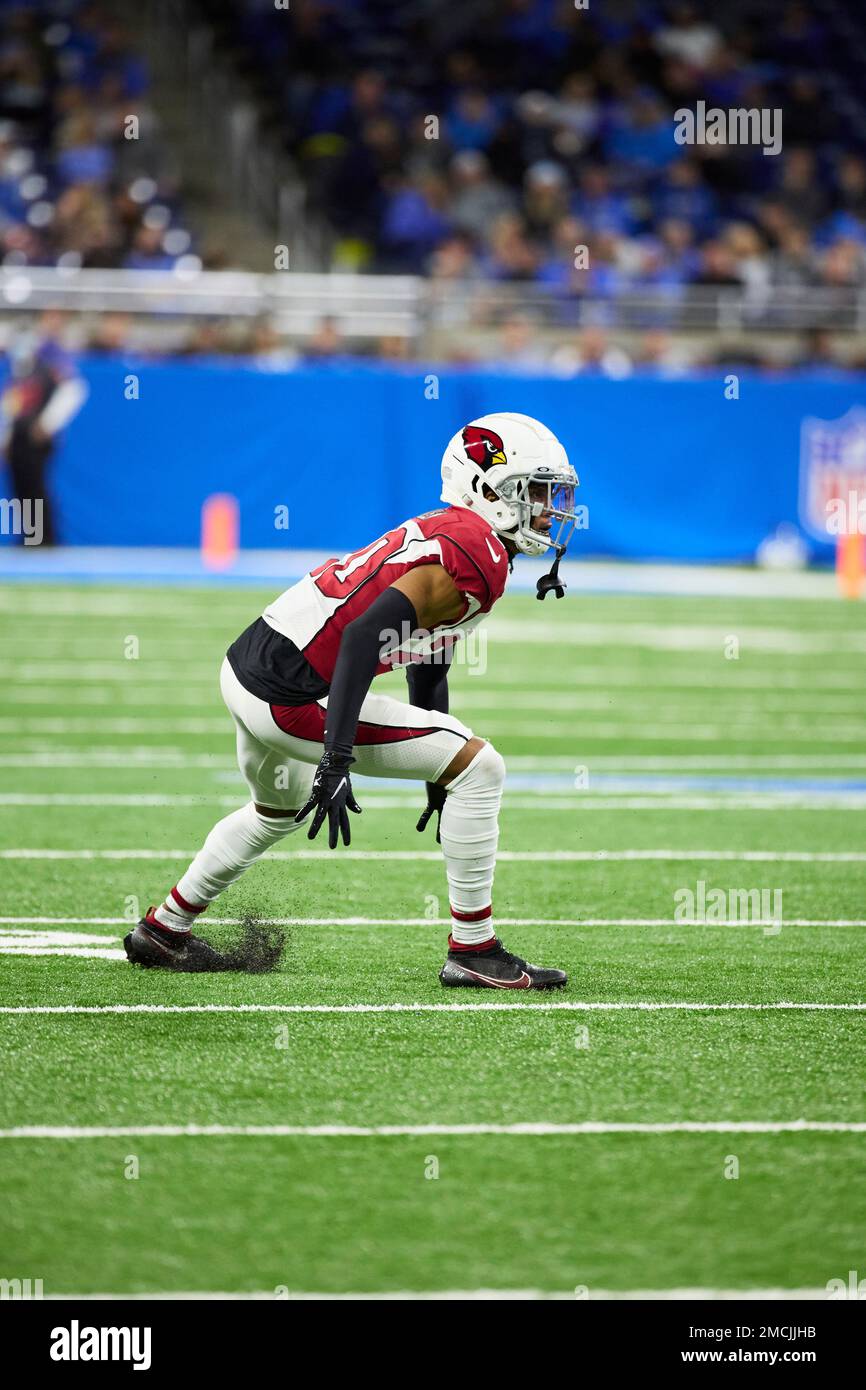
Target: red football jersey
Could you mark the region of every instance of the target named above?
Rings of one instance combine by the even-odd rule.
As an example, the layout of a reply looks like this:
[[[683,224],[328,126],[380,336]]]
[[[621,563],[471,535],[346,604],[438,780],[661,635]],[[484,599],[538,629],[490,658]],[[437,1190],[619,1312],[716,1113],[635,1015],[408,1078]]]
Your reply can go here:
[[[456,584],[464,600],[464,611],[455,622],[438,626],[426,642],[400,643],[396,649],[405,652],[429,650],[461,636],[477,624],[503,593],[509,569],[508,558],[502,541],[483,518],[467,508],[447,507],[408,520],[363,549],[319,566],[270,604],[262,614],[268,625],[291,640],[318,674],[329,683],[332,678],[343,630],[397,579],[418,565],[440,563]],[[390,669],[390,665],[379,663],[377,674]]]

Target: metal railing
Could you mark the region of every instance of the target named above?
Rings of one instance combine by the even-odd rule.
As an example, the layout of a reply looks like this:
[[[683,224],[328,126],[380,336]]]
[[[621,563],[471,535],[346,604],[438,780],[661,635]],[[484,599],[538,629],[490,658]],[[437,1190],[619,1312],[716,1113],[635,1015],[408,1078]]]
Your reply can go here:
[[[107,270],[13,266],[0,268],[0,313],[33,312],[52,307],[90,314],[109,312],[176,318],[268,316],[281,336],[303,339],[316,330],[324,316],[334,317],[344,337],[365,339],[391,335],[418,339],[434,331],[495,330],[515,315],[529,319],[535,326],[563,336],[592,324],[615,330],[699,331],[720,334],[821,329],[850,334],[866,334],[866,291],[821,288],[792,290],[778,288],[764,294],[729,287],[627,292],[607,299],[552,293],[536,286],[477,282],[449,284],[412,276],[381,276],[341,273],[206,271],[181,261],[174,271]]]

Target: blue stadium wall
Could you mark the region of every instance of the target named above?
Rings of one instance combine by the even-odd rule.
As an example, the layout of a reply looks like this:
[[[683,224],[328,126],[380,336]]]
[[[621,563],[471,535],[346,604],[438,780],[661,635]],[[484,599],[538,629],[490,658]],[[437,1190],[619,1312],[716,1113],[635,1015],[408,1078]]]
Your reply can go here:
[[[422,371],[343,364],[284,373],[263,371],[234,362],[122,363],[100,360],[83,363],[91,394],[58,453],[53,473],[63,539],[67,544],[190,547],[199,544],[202,502],[211,494],[229,492],[240,501],[241,546],[349,550],[406,517],[437,505],[439,460],[445,443],[459,425],[485,412],[503,409],[529,413],[546,421],[564,440],[581,478],[581,499],[589,508],[590,526],[573,547],[573,555],[745,562],[780,521],[797,524],[801,426],[807,415],[836,421],[853,406],[866,404],[865,382],[852,376],[739,374],[739,399],[725,399],[724,374],[669,380],[639,376],[616,382],[595,377],[570,380],[442,370],[434,400]],[[131,371],[139,377],[139,399],[125,399],[125,379]],[[275,528],[275,507],[289,508],[289,530]],[[2,477],[0,495],[9,496],[9,476]]]

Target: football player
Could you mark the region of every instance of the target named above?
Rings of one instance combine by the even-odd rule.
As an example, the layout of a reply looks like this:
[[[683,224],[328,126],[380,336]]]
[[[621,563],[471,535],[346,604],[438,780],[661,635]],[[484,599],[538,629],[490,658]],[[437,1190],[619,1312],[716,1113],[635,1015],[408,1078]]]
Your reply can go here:
[[[190,866],[160,905],[150,909],[125,941],[129,960],[142,965],[194,971],[232,968],[231,961],[191,931],[205,909],[270,847],[304,827],[312,840],[327,821],[329,847],[350,843],[349,813],[360,812],[350,780],[353,767],[365,775],[425,780],[428,803],[416,827],[422,831],[434,816],[445,862],[452,920],[446,960],[439,974],[442,985],[518,989],[562,987],[568,979],[562,970],[537,967],[504,949],[495,932],[492,893],[505,765],[499,753],[448,711],[448,665],[451,643],[479,623],[502,595],[514,556],[557,552],[552,571],[538,581],[538,597],[565,591],[557,570],[575,526],[574,489],[578,480],[561,443],[542,423],[524,415],[498,412],[475,420],[450,439],[441,463],[443,508],[408,520],[357,552],[325,562],[275,599],[229,648],[221,670],[221,692],[235,724],[239,767],[250,790],[250,801],[215,825]],[[369,692],[374,676],[408,660],[409,703]]]

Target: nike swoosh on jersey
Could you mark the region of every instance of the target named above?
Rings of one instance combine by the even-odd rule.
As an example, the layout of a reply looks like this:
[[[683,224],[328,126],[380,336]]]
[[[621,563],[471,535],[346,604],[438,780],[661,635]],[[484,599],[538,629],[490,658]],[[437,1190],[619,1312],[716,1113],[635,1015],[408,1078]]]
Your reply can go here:
[[[490,537],[484,537],[490,554],[495,562],[500,562],[505,558],[504,553],[494,549],[490,542]]]

